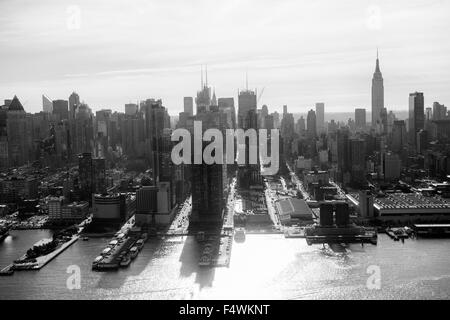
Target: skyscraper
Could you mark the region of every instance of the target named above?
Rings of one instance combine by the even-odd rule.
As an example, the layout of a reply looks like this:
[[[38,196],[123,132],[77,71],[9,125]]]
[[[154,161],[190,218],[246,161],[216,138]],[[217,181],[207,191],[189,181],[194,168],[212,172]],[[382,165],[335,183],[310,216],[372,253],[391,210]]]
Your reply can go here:
[[[249,90],[245,90],[238,93],[238,128],[246,129],[251,128],[258,129],[250,124],[258,119],[250,119],[251,114],[257,115],[257,101],[256,92]],[[249,111],[253,111],[252,113]]]
[[[257,98],[256,92],[248,89],[238,92],[238,128],[246,130],[249,129],[253,129],[258,130]],[[249,164],[250,154],[250,139],[246,138],[245,141],[245,165],[240,168],[238,183],[241,185],[247,186],[261,182],[260,169],[259,165],[255,164]],[[259,145],[256,146],[257,154],[259,151]],[[259,164],[259,157],[257,157],[258,162]]]
[[[356,110],[355,108],[355,125],[357,129],[364,129],[366,126],[366,109],[361,108],[357,108]]]
[[[219,98],[218,101],[218,106],[220,111],[223,112],[227,114],[227,120],[229,123],[229,128],[235,128],[236,126],[236,115],[234,102],[234,98]]]
[[[79,105],[80,105],[80,99],[79,95],[75,92],[73,92],[69,97],[69,119],[75,119],[75,114]]]
[[[136,115],[138,111],[138,105],[133,103],[128,103],[130,104],[125,104],[125,115],[132,116]]]
[[[415,148],[417,145],[417,133],[422,129],[424,129],[424,98],[423,93],[419,92],[409,94],[409,132],[410,142]]]
[[[392,138],[392,147],[391,147],[393,151],[399,153],[405,145],[407,143],[407,139],[406,126],[405,121],[401,120],[396,120],[393,125]]]
[[[435,120],[442,120],[446,118],[447,116],[447,108],[443,105],[442,105],[438,102],[434,102],[433,104],[432,119]]]
[[[191,97],[184,97],[184,112],[188,114],[189,116],[193,116],[193,98]]]
[[[376,127],[379,124],[381,124],[381,112],[384,107],[384,87],[382,74],[380,70],[378,54],[377,50],[376,68],[373,76],[372,83],[372,127]]]
[[[53,104],[52,100],[45,95],[42,95],[43,112],[44,111],[46,113],[52,113],[53,111]]]
[[[206,72],[206,82],[203,81],[203,68],[201,71],[201,90],[197,92],[197,96],[195,100],[196,102],[197,109],[196,114],[198,114],[202,112],[209,111],[209,107],[211,106],[211,89],[208,85],[208,80],[207,69]]]
[[[192,164],[190,167],[192,171],[191,180],[192,190],[192,213],[190,217],[190,223],[189,227],[194,229],[208,227],[206,228],[216,227],[223,220],[223,213],[226,196],[227,182],[227,167],[224,160],[222,163],[208,164],[204,163],[198,164]],[[220,110],[203,112],[195,116],[195,120],[202,122],[202,128],[203,132],[211,128],[219,129],[223,134],[226,128],[226,116]],[[202,152],[207,145],[209,144],[203,141]]]
[[[316,103],[316,124],[317,134],[319,134],[323,132],[325,128],[324,113],[324,103]]]
[[[350,160],[351,166],[350,164],[351,174],[351,181],[357,183],[363,183],[365,180],[365,141],[362,139],[350,139],[349,150],[350,156]]]
[[[32,136],[31,131],[32,127],[30,120],[17,96],[15,96],[8,105],[8,108],[6,114],[6,131],[8,150],[8,156],[9,166],[20,166],[30,160],[32,149]]]
[[[106,183],[105,179],[106,175],[105,169],[106,171],[105,159],[101,158],[92,158],[92,153],[83,153],[78,156],[79,166],[79,176],[80,196],[81,200],[87,201],[91,202],[93,193],[104,193],[106,190]]]
[[[59,120],[63,120],[68,119],[69,115],[68,105],[68,101],[66,100],[54,100],[53,103],[53,114],[57,115],[59,116]]]
[[[316,119],[316,115],[315,111],[311,109],[308,113],[307,116],[307,135],[309,139],[314,139],[316,138],[317,130],[316,123],[317,125]]]

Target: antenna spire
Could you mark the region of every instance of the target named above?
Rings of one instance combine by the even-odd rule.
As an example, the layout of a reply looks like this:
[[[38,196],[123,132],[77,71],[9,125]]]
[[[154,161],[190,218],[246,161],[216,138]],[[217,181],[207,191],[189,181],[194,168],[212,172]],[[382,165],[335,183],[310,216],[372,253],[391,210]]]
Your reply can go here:
[[[205,65],[206,71],[206,86],[208,86],[208,77],[207,64]]]
[[[248,92],[248,70],[246,70],[246,89]]]
[[[201,65],[201,88],[203,88],[203,65]]]

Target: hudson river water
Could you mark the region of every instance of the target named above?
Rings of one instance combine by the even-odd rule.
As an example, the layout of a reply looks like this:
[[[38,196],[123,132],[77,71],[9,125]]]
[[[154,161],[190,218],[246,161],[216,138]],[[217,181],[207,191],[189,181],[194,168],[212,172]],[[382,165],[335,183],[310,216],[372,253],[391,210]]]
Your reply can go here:
[[[139,255],[127,269],[104,273],[91,271],[91,263],[109,242],[110,238],[92,238],[88,241],[78,241],[39,271],[21,271],[9,277],[0,277],[0,299],[450,299],[450,239],[424,239],[395,242],[385,235],[379,235],[378,246],[366,245],[362,247],[356,244],[349,247],[347,253],[336,253],[318,246],[307,246],[305,239],[285,239],[283,235],[248,235],[244,243],[233,243],[231,262],[229,268],[204,269],[197,266],[199,252],[194,237],[172,237],[161,240],[149,240]],[[52,232],[45,230],[14,231],[0,245],[0,266],[4,267],[23,254],[29,247],[42,238],[50,236]],[[66,282],[70,275],[66,269],[73,265],[79,266],[81,271],[81,289],[68,290]],[[380,277],[379,290],[371,276],[370,270],[379,270]]]

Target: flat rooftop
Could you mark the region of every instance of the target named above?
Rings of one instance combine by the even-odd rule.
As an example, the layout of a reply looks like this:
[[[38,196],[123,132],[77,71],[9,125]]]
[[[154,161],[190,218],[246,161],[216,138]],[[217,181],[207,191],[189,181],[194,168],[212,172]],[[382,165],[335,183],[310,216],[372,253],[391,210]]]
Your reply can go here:
[[[425,213],[432,214],[450,214],[450,200],[437,196],[428,197],[418,193],[389,193],[384,197],[378,198],[374,198],[374,208],[378,210],[382,214],[394,214],[398,213],[405,214],[421,214]]]
[[[445,228],[450,228],[450,224],[415,224],[414,227],[419,228],[438,228],[436,227]]]
[[[312,217],[312,212],[305,200],[293,198],[287,198],[289,199],[278,200],[275,204],[277,210],[280,215],[285,215],[289,214],[292,218],[301,217]]]

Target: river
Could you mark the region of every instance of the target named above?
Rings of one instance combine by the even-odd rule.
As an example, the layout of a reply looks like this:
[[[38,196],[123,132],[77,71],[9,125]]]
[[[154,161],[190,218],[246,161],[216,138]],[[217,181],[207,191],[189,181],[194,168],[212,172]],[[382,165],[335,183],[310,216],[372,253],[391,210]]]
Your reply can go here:
[[[150,239],[139,255],[127,269],[107,273],[91,271],[91,262],[109,242],[110,238],[92,238],[88,241],[78,241],[39,271],[20,271],[9,277],[0,277],[0,299],[450,299],[450,239],[423,239],[395,242],[383,234],[379,235],[378,245],[350,245],[346,253],[337,253],[319,246],[308,246],[304,239],[287,239],[281,234],[262,235],[248,234],[244,243],[233,243],[231,262],[228,268],[205,269],[198,266],[199,249],[194,237],[168,237],[162,240]],[[16,230],[0,244],[0,266],[4,267],[20,256],[37,241],[52,234],[50,230]],[[67,281],[71,274],[67,272],[70,266],[79,266],[81,289],[68,289]]]

